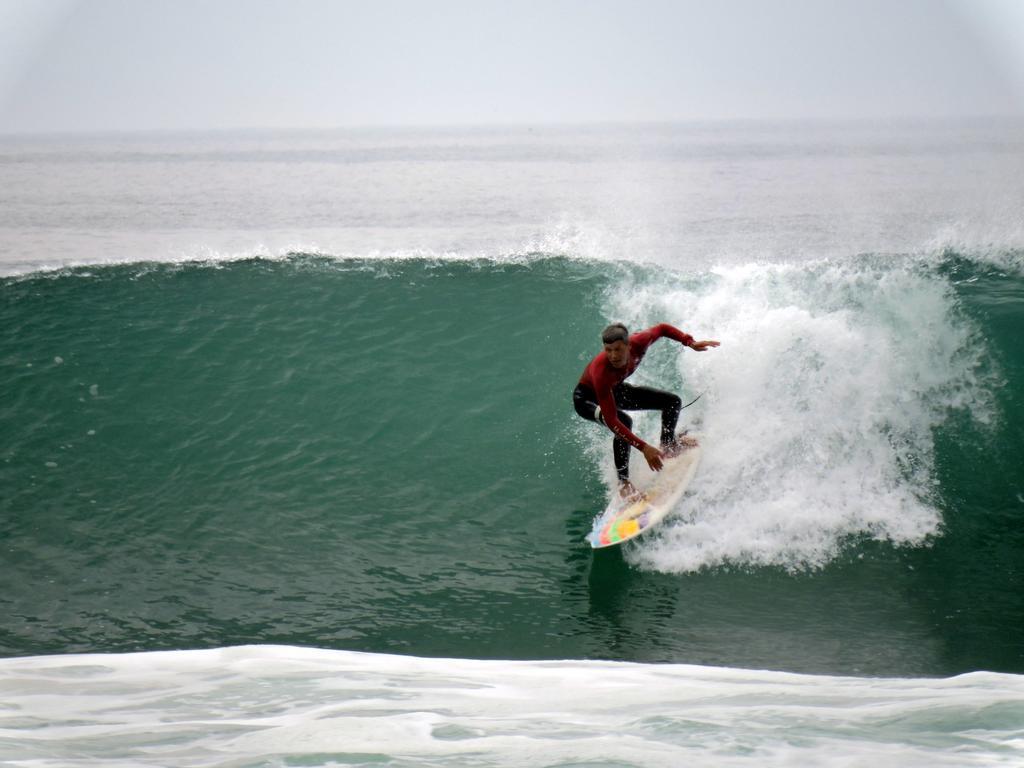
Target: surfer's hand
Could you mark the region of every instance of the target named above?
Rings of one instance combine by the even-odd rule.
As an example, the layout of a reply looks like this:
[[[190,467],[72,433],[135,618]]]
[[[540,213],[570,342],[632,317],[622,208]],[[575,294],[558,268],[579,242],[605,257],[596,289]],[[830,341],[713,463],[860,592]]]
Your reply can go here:
[[[663,466],[663,452],[651,445],[646,445],[642,450],[644,456],[650,468],[655,471],[660,471]]]
[[[715,340],[704,340],[700,341],[695,341],[689,345],[691,349],[699,352],[706,351],[708,348],[720,346],[720,342]]]

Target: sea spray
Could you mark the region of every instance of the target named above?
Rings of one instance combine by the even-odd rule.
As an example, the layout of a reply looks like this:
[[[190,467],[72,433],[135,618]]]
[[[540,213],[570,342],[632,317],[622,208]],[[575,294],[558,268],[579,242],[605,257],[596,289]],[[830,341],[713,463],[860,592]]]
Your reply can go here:
[[[681,383],[687,393],[708,392],[690,418],[701,415],[707,455],[692,496],[681,505],[685,513],[656,540],[630,551],[637,562],[663,570],[686,571],[723,564],[783,566],[792,569],[819,567],[832,560],[847,542],[868,538],[915,546],[940,533],[942,518],[935,490],[933,434],[951,413],[961,411],[981,424],[993,420],[996,375],[980,373],[991,352],[977,325],[962,309],[952,286],[936,269],[908,259],[866,258],[841,262],[738,265],[687,278],[656,276],[613,284],[609,291],[609,317],[623,317],[636,326],[661,321],[673,323],[698,337],[720,339],[722,348],[698,354],[685,350],[659,350],[635,378],[655,386]]]

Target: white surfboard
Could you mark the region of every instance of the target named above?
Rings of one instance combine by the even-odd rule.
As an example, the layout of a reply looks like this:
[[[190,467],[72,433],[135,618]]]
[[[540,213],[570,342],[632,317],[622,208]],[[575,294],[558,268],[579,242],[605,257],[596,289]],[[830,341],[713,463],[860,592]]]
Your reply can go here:
[[[636,537],[656,526],[670,513],[681,498],[695,475],[702,453],[702,448],[699,442],[697,446],[686,449],[676,457],[665,459],[663,469],[655,475],[647,488],[641,488],[644,497],[631,502],[614,498],[603,514],[596,519],[587,540],[594,549],[618,545]],[[687,435],[700,441],[700,435]]]

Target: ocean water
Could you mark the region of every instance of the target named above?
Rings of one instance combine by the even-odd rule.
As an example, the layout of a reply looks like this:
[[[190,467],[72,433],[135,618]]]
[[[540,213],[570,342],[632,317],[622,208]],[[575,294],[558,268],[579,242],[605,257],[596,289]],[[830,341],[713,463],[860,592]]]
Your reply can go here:
[[[1017,765],[1024,758],[1024,125],[966,123],[730,124],[0,138],[0,686],[0,760],[9,765],[846,765]],[[608,434],[574,416],[569,395],[605,324],[616,319],[636,328],[664,321],[723,346],[700,354],[658,341],[633,380],[699,398],[682,420],[706,435],[705,457],[691,491],[659,531],[617,550],[592,552],[584,539],[614,480]],[[656,434],[654,417],[638,414],[637,431]]]

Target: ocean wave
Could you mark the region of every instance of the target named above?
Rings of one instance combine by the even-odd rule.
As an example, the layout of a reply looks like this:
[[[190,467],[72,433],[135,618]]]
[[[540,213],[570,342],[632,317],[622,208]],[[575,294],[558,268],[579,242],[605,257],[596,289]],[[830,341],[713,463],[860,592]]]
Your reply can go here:
[[[129,237],[127,242],[106,242],[115,234],[97,238],[95,243],[79,238],[61,255],[18,260],[11,252],[0,263],[0,277],[20,277],[79,269],[139,265],[165,265],[206,267],[252,260],[276,262],[315,257],[336,262],[401,261],[508,263],[519,264],[558,258],[593,264],[597,267],[619,264],[677,274],[697,274],[718,269],[739,268],[752,264],[770,264],[814,271],[821,264],[875,265],[884,270],[900,264],[925,269],[943,269],[952,263],[978,270],[998,270],[1016,276],[1024,276],[1024,235],[987,241],[982,235],[951,228],[912,252],[862,253],[851,247],[845,255],[816,256],[812,253],[792,254],[752,247],[746,251],[711,250],[706,253],[670,254],[644,250],[629,242],[628,232],[614,235],[598,223],[562,220],[528,238],[507,238],[469,246],[447,248],[387,246],[376,248],[352,248],[332,241],[337,238],[298,238],[284,233],[264,242],[253,242],[248,235],[198,235],[193,243],[183,234],[168,235],[165,242],[154,232],[139,240]]]
[[[17,581],[5,597],[12,620],[0,636],[5,653],[161,648],[259,641],[460,656],[625,658],[880,674],[1020,668],[1012,627],[1019,623],[1019,446],[1020,279],[956,256],[933,265],[878,256],[799,263],[748,262],[691,271],[527,253],[520,260],[342,259],[314,254],[197,265],[150,262],[5,279],[0,377],[7,397],[0,434],[0,529]],[[664,320],[723,346],[699,355],[664,341],[654,346],[634,380],[702,398],[684,416],[707,434],[707,451],[691,495],[657,533],[606,557],[593,556],[583,540],[591,520],[604,506],[613,472],[608,432],[573,416],[569,393],[599,344],[599,329],[614,319],[639,327]],[[795,625],[815,638],[797,649],[784,647]],[[640,413],[636,426],[642,437],[657,434],[657,425]]]

